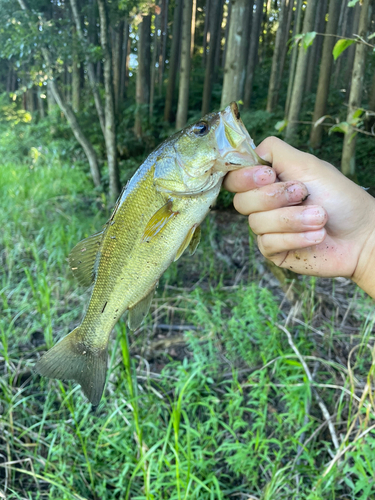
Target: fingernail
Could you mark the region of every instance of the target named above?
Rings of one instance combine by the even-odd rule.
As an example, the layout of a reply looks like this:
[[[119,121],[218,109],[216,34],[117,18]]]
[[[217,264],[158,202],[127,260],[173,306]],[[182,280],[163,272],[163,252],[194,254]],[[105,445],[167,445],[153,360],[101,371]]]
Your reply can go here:
[[[274,182],[275,176],[275,172],[272,168],[268,167],[264,167],[256,170],[253,175],[253,178],[256,184],[261,185],[265,185],[270,184]]]
[[[324,222],[325,216],[325,212],[322,207],[308,207],[302,212],[301,217],[303,224],[308,225],[320,225]]]
[[[308,194],[306,187],[301,183],[293,183],[285,188],[286,197],[289,203],[299,203],[305,199]]]
[[[304,237],[310,242],[315,243],[320,243],[323,239],[325,234],[325,230],[323,229],[316,231],[312,231],[304,233]]]

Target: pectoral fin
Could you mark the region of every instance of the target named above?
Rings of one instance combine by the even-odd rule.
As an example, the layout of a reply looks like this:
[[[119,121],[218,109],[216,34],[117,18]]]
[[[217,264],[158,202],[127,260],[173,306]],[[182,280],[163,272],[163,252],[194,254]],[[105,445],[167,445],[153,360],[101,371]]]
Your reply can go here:
[[[194,254],[198,245],[200,241],[201,235],[201,230],[199,224],[194,224],[190,229],[187,234],[182,244],[178,250],[174,261],[177,261],[181,256],[187,247],[189,247],[189,254],[192,255]]]
[[[102,231],[92,235],[78,243],[72,250],[69,255],[69,264],[74,276],[81,285],[87,287],[91,285],[95,279],[96,269],[100,254],[99,249],[102,239],[104,231]]]
[[[146,316],[148,312],[155,292],[155,288],[153,288],[145,297],[131,308],[129,308],[128,319],[127,318],[128,327],[132,330],[136,330],[141,324]]]
[[[149,242],[165,228],[168,222],[174,218],[179,212],[172,212],[172,200],[170,200],[162,207],[152,216],[145,229],[141,242]]]

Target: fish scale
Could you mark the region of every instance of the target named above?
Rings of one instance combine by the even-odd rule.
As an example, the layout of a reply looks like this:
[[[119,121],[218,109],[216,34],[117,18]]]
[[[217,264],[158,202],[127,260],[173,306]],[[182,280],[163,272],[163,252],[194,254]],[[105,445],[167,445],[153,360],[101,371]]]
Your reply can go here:
[[[39,374],[53,378],[72,379],[78,382],[91,403],[95,406],[99,404],[104,388],[106,374],[108,342],[112,329],[123,313],[128,310],[128,324],[131,329],[138,328],[147,313],[160,276],[188,247],[193,254],[200,239],[200,225],[218,196],[224,176],[228,171],[258,164],[267,164],[256,155],[253,142],[241,120],[235,102],[221,112],[211,114],[163,142],[146,160],[137,171],[120,196],[112,215],[102,231],[77,244],[69,256],[72,271],[80,283],[86,286],[93,284],[89,305],[82,323],[45,354],[34,367]]]

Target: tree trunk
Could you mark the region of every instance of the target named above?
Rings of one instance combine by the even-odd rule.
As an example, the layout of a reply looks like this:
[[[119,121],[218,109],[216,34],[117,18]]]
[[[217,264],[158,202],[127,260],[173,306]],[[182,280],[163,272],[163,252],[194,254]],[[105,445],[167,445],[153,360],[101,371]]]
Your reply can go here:
[[[153,115],[154,103],[154,99],[156,79],[156,63],[161,43],[161,38],[158,37],[158,31],[161,30],[161,14],[155,14],[154,21],[154,31],[153,40],[151,69],[150,84],[150,94],[149,113],[150,119]]]
[[[160,49],[158,60],[158,93],[160,98],[162,95],[163,84],[165,65],[166,53],[168,33],[168,0],[162,0],[161,26]]]
[[[205,7],[205,14],[203,42],[202,66],[204,69],[206,65],[207,48],[209,29],[210,9],[210,0],[206,0]]]
[[[251,34],[251,39],[250,48],[247,61],[247,67],[245,84],[244,101],[244,108],[249,110],[250,105],[253,83],[253,79],[255,67],[256,55],[258,51],[259,41],[259,35],[261,27],[263,10],[264,4],[264,0],[256,0],[256,9],[255,16],[253,13],[253,18]]]
[[[344,80],[346,83],[346,96],[348,97],[350,94],[351,83],[353,67],[355,54],[355,46],[353,43],[347,50],[347,62],[345,75]],[[358,2],[354,7],[354,11],[353,22],[351,32],[349,36],[354,38],[354,35],[358,34],[359,24],[359,20],[361,8]]]
[[[286,131],[286,140],[289,141],[293,138],[297,131],[298,125],[297,123],[302,105],[308,59],[308,53],[301,44],[299,50],[296,71],[293,87],[293,89],[288,118],[288,123]],[[317,2],[317,0],[309,0],[306,8],[305,17],[303,25],[303,33],[311,32],[314,25],[314,18]]]
[[[285,42],[286,25],[287,19],[287,7],[286,0],[281,0],[281,5],[278,22],[278,26],[276,35],[274,51],[272,61],[272,65],[268,93],[266,110],[269,112],[273,112],[277,104],[280,85],[280,67],[282,47],[282,43]]]
[[[289,75],[286,101],[284,115],[287,117],[289,113],[290,103],[293,87],[295,75],[296,65],[297,61],[298,49],[297,45],[293,46],[290,60]],[[293,37],[300,33],[301,29],[302,13],[302,0],[297,0],[296,13],[296,18],[294,24],[293,33]]]
[[[179,92],[176,122],[176,129],[181,129],[186,125],[188,113],[189,90],[190,72],[190,63],[191,29],[192,7],[192,0],[183,0],[182,25],[181,55],[180,64],[180,71]]]
[[[312,45],[309,49],[309,53],[307,73],[305,88],[305,94],[309,94],[312,90],[317,67],[318,67],[319,63],[316,58],[320,36],[317,36],[313,41]],[[314,32],[321,33],[325,31],[324,23],[327,10],[327,0],[318,0],[314,26]],[[321,30],[320,27],[323,25],[324,26]]]
[[[246,2],[249,0],[232,0],[231,19],[229,29],[229,34],[227,44],[226,62],[225,64],[221,104],[222,109],[232,101],[238,101],[241,97],[241,82],[245,71],[245,67],[241,67],[239,55],[241,54],[241,48],[243,37],[245,37],[244,28],[244,21]]]
[[[78,59],[77,40],[76,29],[73,25],[73,51],[72,56],[73,60],[72,69],[72,106],[75,113],[79,112],[80,96],[80,68]]]
[[[295,0],[287,0],[287,15],[286,28],[284,34],[285,39],[282,42],[281,56],[280,69],[280,82],[282,79],[282,75],[283,75],[286,57],[289,45],[289,41],[291,37],[290,31],[293,13],[294,3],[295,5]]]
[[[214,65],[215,71],[215,81],[217,78],[218,69],[220,66],[221,55],[222,49],[221,50],[222,37],[222,33],[223,11],[223,6],[224,0],[220,0],[220,11],[218,27],[217,44],[215,50],[215,61]]]
[[[344,1],[346,2],[342,2],[342,5],[340,13],[338,35],[344,38],[347,34],[347,29],[349,10],[352,11],[348,6],[348,2]],[[337,88],[341,84],[341,80],[339,84],[339,80],[341,69],[341,65],[345,55],[344,52],[337,60],[335,64],[334,85]]]
[[[124,23],[122,19],[116,27],[114,31],[113,57],[113,80],[114,98],[115,112],[117,116],[119,109],[121,87],[121,62],[123,41]]]
[[[213,79],[214,73],[215,53],[217,45],[217,40],[219,32],[219,23],[221,0],[211,0],[210,23],[209,31],[210,31],[209,51],[208,51],[205,69],[205,74],[202,104],[202,116],[206,115],[210,109]]]
[[[318,86],[316,96],[315,106],[313,118],[313,122],[316,122],[318,119],[326,114],[327,103],[331,78],[333,58],[332,52],[336,39],[332,36],[324,37],[323,51],[320,68]],[[330,0],[328,17],[328,21],[325,34],[329,35],[334,35],[337,31],[339,12],[341,0]],[[310,139],[310,144],[312,148],[318,148],[321,144],[323,127],[320,125],[316,127],[313,125],[311,130]]]
[[[357,43],[356,47],[352,78],[347,117],[346,121],[350,124],[353,120],[353,116],[355,112],[361,105],[362,92],[365,69],[365,60],[367,48],[363,43]],[[348,130],[344,137],[344,142],[342,155],[341,168],[343,174],[353,176],[355,173],[355,156],[356,136],[353,127],[349,125]],[[364,0],[361,8],[359,24],[359,36],[364,39],[366,38],[370,17],[371,10],[370,3],[373,0]]]
[[[232,0],[229,0],[229,2],[227,5],[227,12],[225,28],[225,36],[224,34],[225,41],[223,53],[222,63],[222,67],[224,70],[225,66],[226,56],[228,43],[229,35],[229,31],[231,14]]]
[[[46,118],[45,117],[44,100],[41,96],[41,92],[39,90],[37,93],[37,102],[39,114],[39,116],[42,119]]]
[[[242,100],[244,93],[244,89],[246,77],[246,71],[247,59],[249,51],[251,40],[251,30],[254,0],[248,0],[245,4],[245,12],[243,22],[243,34],[241,44],[241,48],[240,52],[239,59],[240,68],[243,68],[241,76],[240,87],[240,95]]]
[[[374,112],[375,112],[375,72],[372,79],[372,81],[370,94],[369,103],[369,109]]]
[[[126,89],[127,83],[126,85],[127,70],[126,72],[127,66],[128,51],[129,29],[129,24],[127,19],[125,19],[124,24],[123,43],[122,47],[121,66],[121,78],[120,82],[119,103],[119,107],[123,100],[126,96]]]
[[[182,4],[183,0],[176,0],[174,11],[173,23],[172,40],[171,52],[169,60],[169,68],[167,89],[165,102],[164,115],[164,121],[170,122],[172,106],[175,89],[178,61],[179,50],[180,34],[181,17],[182,9]]]
[[[97,80],[99,83],[100,77],[95,76],[94,64],[89,60],[89,56],[88,51],[85,51],[86,56],[87,72],[91,88],[94,98],[95,105],[97,112],[103,136],[105,136],[105,124],[104,113],[102,104],[97,85]],[[73,17],[76,27],[78,39],[85,45],[85,40],[82,29],[79,15],[77,5],[77,0],[70,0],[72,11]],[[100,76],[100,62],[98,62],[97,67],[97,72]]]
[[[144,117],[148,116],[147,104],[149,106],[150,92],[150,62],[151,57],[150,50],[150,39],[151,19],[151,15],[145,15],[138,27],[138,65],[136,81],[136,104],[137,106],[135,118],[135,124],[134,128],[136,136],[141,139],[142,135],[142,122]]]
[[[196,20],[197,0],[193,0],[192,8],[192,12],[191,31],[191,38],[190,55],[191,59],[193,57],[194,49],[195,34]]]
[[[100,40],[103,52],[103,63],[105,94],[105,140],[108,166],[109,180],[109,192],[111,200],[115,201],[120,192],[120,184],[118,167],[117,162],[116,136],[115,117],[115,111],[113,95],[112,64],[109,43],[107,15],[105,0],[98,0],[100,24]]]

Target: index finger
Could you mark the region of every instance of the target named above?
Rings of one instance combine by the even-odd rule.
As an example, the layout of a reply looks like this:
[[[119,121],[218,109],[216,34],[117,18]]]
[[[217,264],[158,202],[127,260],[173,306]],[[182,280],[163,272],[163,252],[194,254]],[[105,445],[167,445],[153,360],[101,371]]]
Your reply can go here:
[[[280,180],[285,181],[295,179],[306,180],[301,178],[301,175],[314,173],[320,175],[320,170],[323,174],[327,167],[334,169],[334,167],[326,162],[320,160],[314,156],[308,153],[302,152],[276,137],[271,136],[262,141],[257,147],[255,151],[262,158],[270,162]]]

